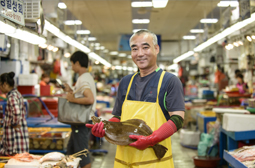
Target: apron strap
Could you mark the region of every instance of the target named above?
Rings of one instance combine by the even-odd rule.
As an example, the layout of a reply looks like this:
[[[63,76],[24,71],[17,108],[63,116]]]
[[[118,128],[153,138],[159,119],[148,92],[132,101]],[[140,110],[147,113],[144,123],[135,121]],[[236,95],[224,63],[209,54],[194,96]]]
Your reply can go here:
[[[127,97],[129,93],[132,83],[134,78],[138,72],[134,74],[131,79],[129,83],[126,95],[125,100],[126,102],[127,98]]]
[[[172,159],[172,155],[170,156],[169,156],[159,160],[159,159],[152,160],[140,162],[128,163],[119,159],[115,158],[115,161],[127,166],[130,168],[133,168],[133,166],[137,166],[149,164],[159,162],[166,161]]]
[[[159,104],[159,102],[158,98],[161,86],[163,80],[164,74],[165,76],[165,71],[162,71],[158,84],[157,93],[157,98],[156,103]]]

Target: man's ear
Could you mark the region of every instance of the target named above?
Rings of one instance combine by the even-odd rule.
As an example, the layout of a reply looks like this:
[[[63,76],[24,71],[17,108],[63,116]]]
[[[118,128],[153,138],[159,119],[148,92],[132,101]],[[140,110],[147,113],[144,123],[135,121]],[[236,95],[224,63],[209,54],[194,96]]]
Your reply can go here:
[[[159,45],[157,45],[159,44],[155,45],[155,49],[157,54],[159,53],[160,49]]]

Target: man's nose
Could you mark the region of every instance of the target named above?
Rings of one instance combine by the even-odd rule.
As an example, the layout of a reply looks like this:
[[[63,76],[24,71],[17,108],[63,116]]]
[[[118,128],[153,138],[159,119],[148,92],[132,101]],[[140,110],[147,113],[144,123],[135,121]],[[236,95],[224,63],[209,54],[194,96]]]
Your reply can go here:
[[[138,56],[143,56],[143,51],[140,47],[140,49],[138,49]]]

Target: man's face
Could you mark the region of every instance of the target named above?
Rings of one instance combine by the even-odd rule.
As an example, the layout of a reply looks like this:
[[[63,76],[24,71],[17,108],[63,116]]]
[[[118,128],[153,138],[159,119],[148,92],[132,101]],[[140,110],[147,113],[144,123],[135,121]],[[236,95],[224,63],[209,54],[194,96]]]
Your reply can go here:
[[[130,42],[131,49],[131,53],[132,59],[139,69],[148,69],[156,65],[157,55],[159,52],[159,46],[153,44],[153,38],[150,34],[144,33],[143,34],[137,35],[132,38]]]

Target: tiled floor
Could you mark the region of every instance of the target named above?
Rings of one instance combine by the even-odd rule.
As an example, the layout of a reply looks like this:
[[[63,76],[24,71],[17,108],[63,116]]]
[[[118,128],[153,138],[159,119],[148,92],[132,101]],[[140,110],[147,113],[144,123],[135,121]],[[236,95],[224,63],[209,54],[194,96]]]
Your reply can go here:
[[[196,150],[194,150],[182,147],[180,144],[179,135],[178,133],[177,133],[172,136],[172,150],[175,168],[193,168],[195,167],[193,163],[192,157],[198,154]],[[101,149],[105,149],[108,150],[108,154],[103,155],[99,156],[91,156],[92,160],[92,168],[113,168],[115,153],[116,149],[116,145],[111,144],[106,141],[102,144]]]

